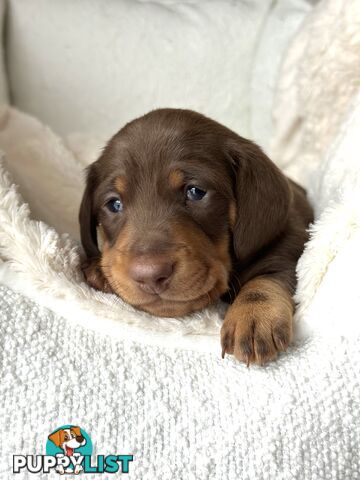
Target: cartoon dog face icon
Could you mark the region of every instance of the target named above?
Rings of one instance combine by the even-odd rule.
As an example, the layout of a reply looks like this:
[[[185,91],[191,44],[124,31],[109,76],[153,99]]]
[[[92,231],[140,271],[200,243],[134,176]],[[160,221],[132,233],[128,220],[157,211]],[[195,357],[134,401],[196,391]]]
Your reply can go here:
[[[86,444],[86,440],[81,433],[80,427],[74,426],[70,426],[72,427],[60,429],[53,433],[48,437],[55,445],[63,450],[65,455],[69,457],[79,455],[78,453],[74,453],[75,449],[83,446]],[[79,474],[83,469],[82,465],[76,465],[74,471],[75,474]],[[61,474],[67,473],[64,468],[64,467],[60,465],[56,469],[57,472]]]
[[[85,445],[86,444],[86,440],[81,433],[80,427],[74,426],[69,427],[71,428],[66,428],[58,430],[47,437],[57,446],[64,450],[65,455],[69,456],[73,455],[75,449]]]

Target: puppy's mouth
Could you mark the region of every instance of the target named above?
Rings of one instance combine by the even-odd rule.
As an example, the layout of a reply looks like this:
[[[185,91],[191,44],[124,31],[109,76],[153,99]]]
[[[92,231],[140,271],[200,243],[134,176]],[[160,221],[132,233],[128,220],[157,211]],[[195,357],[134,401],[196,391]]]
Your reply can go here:
[[[166,298],[160,295],[153,295],[156,297],[150,302],[145,302],[134,306],[139,309],[154,315],[166,317],[174,317],[186,315],[198,310],[202,309],[214,302],[220,297],[221,294],[215,287],[206,293],[190,299],[185,300],[173,298]]]
[[[192,283],[185,288],[184,282],[175,280],[168,288],[160,292],[146,292],[140,289],[131,282],[116,281],[112,275],[108,273],[107,277],[115,292],[124,300],[136,308],[147,312],[153,315],[165,317],[174,317],[183,316],[204,308],[215,302],[227,289],[227,273],[225,269],[219,274],[215,275],[207,269],[199,278],[198,276],[196,284]]]
[[[215,282],[213,282],[213,286],[209,290],[193,295],[186,296],[186,298],[169,295],[166,295],[166,292],[162,293],[150,293],[147,297],[151,296],[150,300],[148,298],[142,302],[140,302],[134,306],[138,308],[146,307],[158,303],[169,303],[173,302],[175,303],[186,304],[191,302],[195,302],[203,298],[210,300],[212,296],[211,293],[215,288]]]
[[[74,452],[74,448],[69,447],[65,445],[65,451],[67,456],[72,456]]]

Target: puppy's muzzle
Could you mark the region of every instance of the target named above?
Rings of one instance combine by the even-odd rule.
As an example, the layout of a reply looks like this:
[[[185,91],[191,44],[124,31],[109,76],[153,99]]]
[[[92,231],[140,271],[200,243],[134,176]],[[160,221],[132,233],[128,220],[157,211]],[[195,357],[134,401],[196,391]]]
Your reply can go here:
[[[129,266],[129,275],[130,277],[142,291],[152,294],[159,294],[165,291],[169,286],[174,269],[174,262],[166,256],[157,254],[137,255],[131,262]]]

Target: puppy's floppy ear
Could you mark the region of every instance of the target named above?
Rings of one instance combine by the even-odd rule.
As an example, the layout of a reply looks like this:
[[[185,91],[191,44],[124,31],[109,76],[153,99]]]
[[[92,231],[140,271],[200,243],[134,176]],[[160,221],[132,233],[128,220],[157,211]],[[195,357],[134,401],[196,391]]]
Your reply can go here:
[[[48,436],[48,439],[54,443],[55,445],[59,447],[62,444],[64,440],[64,434],[63,430],[59,430],[55,432]]]
[[[81,434],[80,427],[76,426],[72,426],[70,430],[74,433],[75,433],[76,436],[80,436]]]
[[[239,137],[230,139],[228,146],[228,153],[231,158],[232,165],[236,172],[235,189],[236,205],[236,218],[233,230],[233,241],[235,253],[240,262],[250,257],[280,234],[284,228],[287,220],[291,199],[291,192],[287,178],[281,172],[263,152],[258,146],[248,140]]]
[[[88,258],[92,258],[96,257],[100,254],[97,242],[97,233],[96,229],[97,225],[96,218],[93,211],[93,204],[92,197],[95,187],[95,174],[94,165],[92,165],[87,169],[86,182],[86,186],[80,207],[79,217],[81,240],[83,247]]]

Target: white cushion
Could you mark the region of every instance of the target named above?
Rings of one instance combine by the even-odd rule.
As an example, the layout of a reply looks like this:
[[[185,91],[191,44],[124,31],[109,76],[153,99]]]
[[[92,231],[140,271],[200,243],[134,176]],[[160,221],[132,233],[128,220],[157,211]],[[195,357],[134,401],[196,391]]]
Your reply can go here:
[[[154,108],[164,106],[192,108],[216,118],[245,136],[251,136],[251,89],[253,61],[266,18],[279,11],[278,7],[272,10],[272,0],[240,0],[235,2],[222,0],[176,1],[80,0],[10,0],[7,33],[8,64],[13,103],[18,107],[36,116],[62,134],[77,132],[111,134],[129,120]],[[282,0],[293,10],[299,13],[296,22],[282,22],[283,34],[276,33],[277,42],[270,42],[276,49],[285,47],[295,25],[307,12],[309,2],[305,0]],[[259,101],[256,106],[259,116],[270,117],[271,102]],[[278,61],[266,63],[268,69],[277,69]],[[267,129],[263,128],[260,141],[267,142]],[[270,78],[276,77],[271,71]]]
[[[281,66],[282,60],[288,49],[290,42],[299,28],[305,16],[312,11],[314,2],[301,0],[277,0],[267,16],[262,28],[253,63],[251,87],[251,107],[250,130],[252,138],[267,150],[273,135],[274,125],[272,112],[274,104],[274,93],[277,87],[279,71]]]

